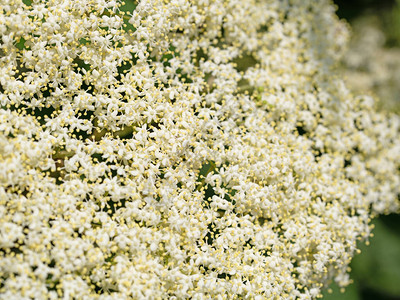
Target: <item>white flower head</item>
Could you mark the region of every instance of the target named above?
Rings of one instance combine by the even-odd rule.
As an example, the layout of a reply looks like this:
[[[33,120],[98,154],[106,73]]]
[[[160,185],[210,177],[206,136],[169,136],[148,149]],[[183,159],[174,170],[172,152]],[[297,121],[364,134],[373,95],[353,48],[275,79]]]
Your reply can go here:
[[[369,238],[369,214],[392,212],[399,210],[400,175],[399,116],[387,117],[374,111],[373,99],[353,96],[338,78],[335,66],[345,46],[346,28],[337,18],[329,1],[266,1],[240,0],[120,1],[91,0],[73,1],[4,1],[0,9],[0,245],[1,297],[47,299],[68,298],[91,299],[230,299],[235,297],[261,299],[306,299],[319,297],[322,288],[334,279],[342,286],[348,285],[347,267],[356,249],[356,240]]]

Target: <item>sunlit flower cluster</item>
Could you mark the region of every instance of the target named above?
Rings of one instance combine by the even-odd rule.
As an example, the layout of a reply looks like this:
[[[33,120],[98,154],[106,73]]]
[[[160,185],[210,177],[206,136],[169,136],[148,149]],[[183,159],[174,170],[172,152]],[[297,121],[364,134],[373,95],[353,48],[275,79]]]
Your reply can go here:
[[[143,0],[139,1],[79,0],[1,0],[0,7],[0,296],[4,299],[308,299],[320,297],[322,289],[334,280],[342,287],[349,283],[348,266],[357,249],[357,241],[367,239],[371,233],[370,216],[399,210],[400,117],[375,113],[373,98],[352,96],[335,69],[347,43],[347,27],[337,19],[329,0]]]

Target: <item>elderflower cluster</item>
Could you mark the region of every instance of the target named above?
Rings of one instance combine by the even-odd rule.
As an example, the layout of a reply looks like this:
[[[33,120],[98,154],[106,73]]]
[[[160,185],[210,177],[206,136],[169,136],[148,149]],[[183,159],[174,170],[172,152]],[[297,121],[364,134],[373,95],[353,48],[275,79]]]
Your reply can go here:
[[[349,50],[343,58],[345,70],[347,76],[346,81],[350,87],[358,93],[364,93],[367,91],[374,93],[380,100],[378,108],[390,111],[400,112],[400,47],[392,47],[390,48],[385,45],[387,38],[382,27],[382,21],[375,16],[368,15],[358,18],[353,24],[354,36],[349,46]]]
[[[124,0],[1,0],[0,8],[0,298],[8,299],[315,299],[333,279],[341,286],[349,284],[348,265],[357,249],[357,241],[367,239],[371,232],[370,216],[399,210],[400,117],[375,113],[372,98],[352,96],[335,69],[347,42],[347,27],[337,19],[329,0]]]

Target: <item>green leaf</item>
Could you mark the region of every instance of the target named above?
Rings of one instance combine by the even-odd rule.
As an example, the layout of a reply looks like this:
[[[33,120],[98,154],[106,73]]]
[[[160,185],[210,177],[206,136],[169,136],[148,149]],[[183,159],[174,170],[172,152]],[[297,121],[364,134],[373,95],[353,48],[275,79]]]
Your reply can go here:
[[[355,257],[352,264],[354,278],[367,287],[388,295],[400,297],[400,236],[390,229],[380,220],[376,220],[373,222],[375,225],[375,229],[373,230],[374,236],[370,241],[371,245],[369,246],[362,245],[360,248],[362,252],[361,255]]]
[[[23,3],[27,6],[31,6],[32,4],[32,0],[23,0]]]
[[[129,0],[125,0],[123,5],[120,8],[121,11],[125,12],[125,14],[123,18],[124,19],[124,23],[125,31],[132,31],[134,32],[136,30],[133,25],[129,23],[129,20],[132,13],[136,8],[137,4],[137,1]]]
[[[125,12],[129,12],[132,13],[135,9],[137,5],[137,1],[129,0],[125,0],[124,2],[125,4],[121,6],[120,10]]]
[[[358,292],[358,288],[356,283],[354,283],[348,286],[344,291],[339,288],[334,282],[329,288],[329,289],[323,292],[323,300],[359,300],[361,299]],[[328,293],[330,289],[332,293]]]
[[[20,50],[26,49],[25,48],[25,43],[26,41],[22,36],[16,44],[16,47]]]

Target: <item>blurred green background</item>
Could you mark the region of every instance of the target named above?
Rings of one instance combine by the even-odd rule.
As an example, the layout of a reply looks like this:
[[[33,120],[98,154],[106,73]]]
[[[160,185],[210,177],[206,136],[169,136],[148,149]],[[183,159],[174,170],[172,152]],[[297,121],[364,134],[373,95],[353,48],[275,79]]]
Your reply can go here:
[[[347,20],[352,28],[352,36],[348,52],[343,61],[343,69],[347,78],[348,86],[357,93],[372,94],[379,102],[379,109],[400,113],[400,0],[336,0],[335,4],[339,7],[337,13],[339,17]],[[323,300],[400,300],[400,215],[391,214],[374,219],[375,228],[369,246],[360,243],[361,254],[355,256],[351,264],[351,277],[354,283],[345,289],[344,294],[335,284],[331,285],[331,293],[325,291]]]

